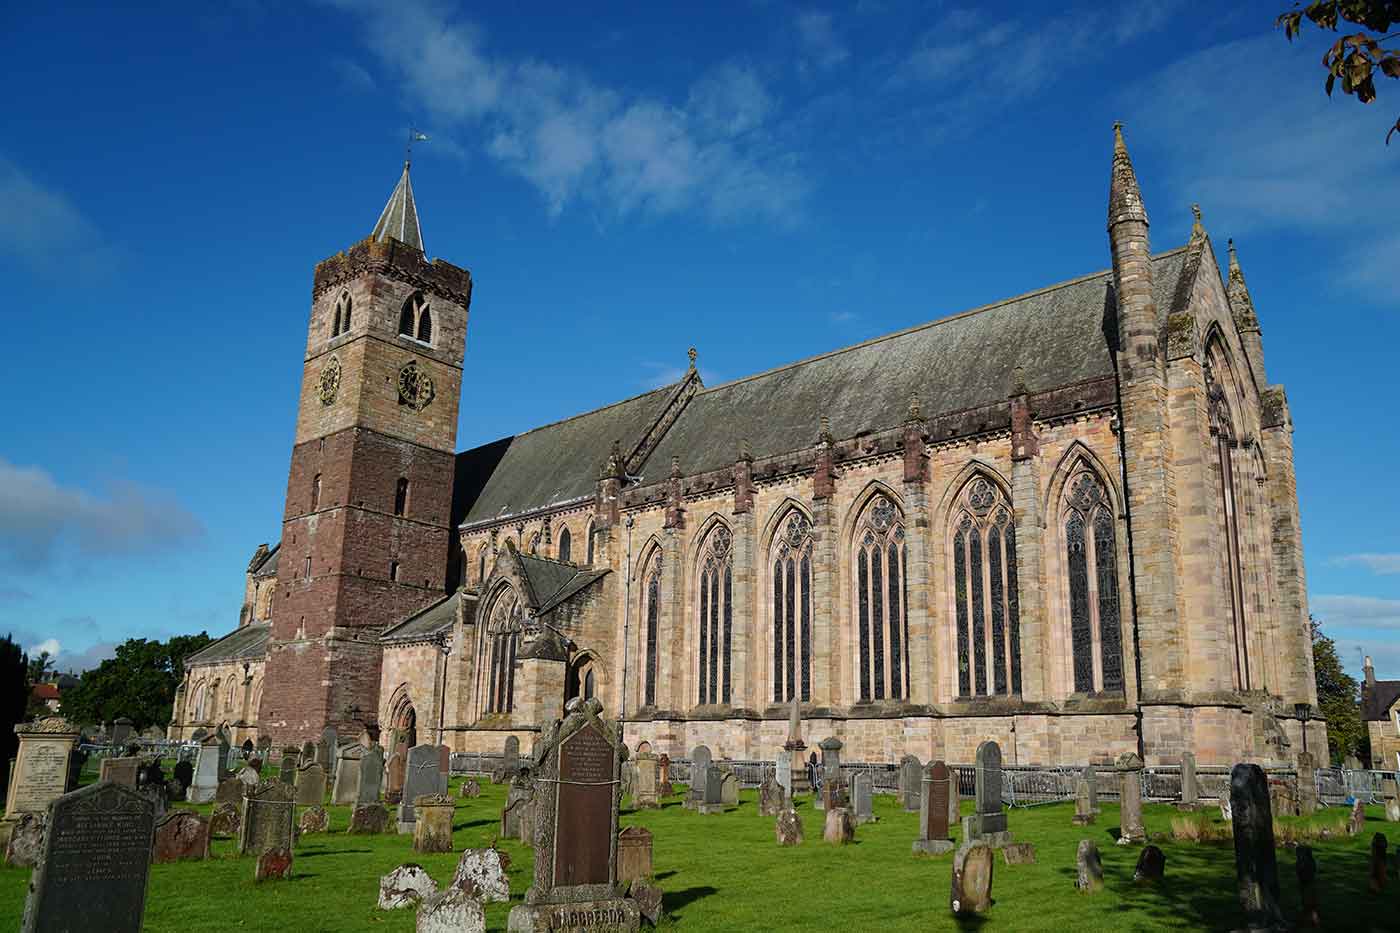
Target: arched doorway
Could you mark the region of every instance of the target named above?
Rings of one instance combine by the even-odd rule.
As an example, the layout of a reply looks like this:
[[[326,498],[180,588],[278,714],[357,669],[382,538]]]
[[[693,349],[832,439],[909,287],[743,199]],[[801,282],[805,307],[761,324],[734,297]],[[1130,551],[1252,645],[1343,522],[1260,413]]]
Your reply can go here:
[[[396,692],[390,704],[391,752],[406,754],[407,750],[418,744],[416,711],[405,685],[401,686]]]

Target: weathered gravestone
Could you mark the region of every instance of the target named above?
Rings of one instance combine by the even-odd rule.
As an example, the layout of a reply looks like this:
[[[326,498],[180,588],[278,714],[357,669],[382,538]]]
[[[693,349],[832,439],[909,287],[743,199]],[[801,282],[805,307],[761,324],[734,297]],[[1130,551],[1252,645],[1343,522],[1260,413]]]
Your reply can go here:
[[[317,761],[317,744],[309,739],[304,741],[300,748],[299,759],[299,766],[303,766]]]
[[[354,804],[360,806],[375,804],[379,802],[385,777],[384,749],[376,743],[366,748],[356,764],[359,770],[358,789]]]
[[[1301,910],[1298,920],[1298,927],[1307,929],[1320,927],[1320,895],[1317,884],[1317,864],[1311,847],[1299,845],[1296,850],[1296,859],[1295,868],[1301,905]]]
[[[1359,835],[1364,829],[1364,825],[1366,818],[1363,800],[1357,799],[1353,804],[1346,827],[1348,835]]]
[[[503,744],[502,765],[492,773],[492,784],[507,784],[519,769],[519,739],[512,735],[506,738]]]
[[[1096,817],[1092,801],[1092,785],[1081,777],[1076,782],[1076,806],[1074,815],[1071,823],[1076,826],[1084,826],[1094,824]]]
[[[689,789],[684,805],[688,809],[697,809],[704,799],[706,786],[707,773],[712,761],[711,749],[704,745],[699,745],[692,749],[690,756],[690,766]]]
[[[406,775],[406,755],[397,751],[389,756],[386,766],[384,795],[386,803],[396,804],[401,801]]]
[[[322,732],[321,739],[318,745],[316,761],[324,767],[328,777],[332,775],[336,764],[335,756],[338,750],[338,738],[337,731],[332,725],[327,725]]]
[[[460,890],[451,887],[429,895],[423,899],[416,916],[416,933],[484,933],[486,926],[484,909],[480,901]]]
[[[663,797],[668,797],[674,794],[670,773],[671,761],[668,754],[663,753],[658,760],[658,794]]]
[[[1114,765],[1120,776],[1120,828],[1117,844],[1126,845],[1145,841],[1146,836],[1142,813],[1141,776],[1144,769],[1142,759],[1134,753],[1129,752],[1119,756]]]
[[[525,903],[511,909],[508,926],[511,933],[532,933],[573,928],[606,931],[638,931],[641,918],[636,903],[623,898],[616,879],[616,847],[622,753],[619,727],[598,717],[603,705],[595,698],[575,704],[564,720],[555,724],[541,740],[536,754],[540,821],[535,834],[534,882],[525,895]]]
[[[918,812],[922,810],[923,787],[923,767],[918,758],[911,755],[905,755],[901,760],[899,766],[899,794],[902,807],[907,812]]]
[[[288,746],[283,749],[279,765],[279,779],[288,786],[294,786],[297,770],[298,752],[296,748]]]
[[[389,816],[387,808],[377,802],[355,806],[352,812],[350,825],[347,831],[350,834],[377,834],[385,832],[388,828]]]
[[[154,815],[150,803],[135,791],[119,784],[97,783],[57,798],[51,805],[42,856],[31,879],[21,929],[25,933],[92,930],[97,917],[104,933],[137,932],[142,927],[154,834]]]
[[[19,746],[8,786],[5,810],[6,819],[14,820],[24,813],[44,814],[49,804],[66,792],[69,783],[73,750],[79,738],[79,732],[65,720],[54,716],[29,723],[16,724],[13,728],[19,740]]]
[[[826,808],[823,837],[825,842],[836,845],[845,845],[854,840],[855,832],[855,823],[850,808],[833,806]]]
[[[208,822],[189,810],[180,809],[169,812],[155,824],[152,861],[159,864],[187,860],[202,860],[207,858],[209,853],[210,827]]]
[[[216,791],[214,800],[216,804],[231,804],[237,806],[241,803],[245,788],[244,783],[237,778],[231,777],[220,782]]]
[[[322,833],[329,831],[329,815],[325,808],[319,805],[311,805],[302,810],[298,819],[298,832],[302,835]]]
[[[721,803],[726,806],[736,806],[739,801],[739,784],[737,776],[732,770],[725,767],[722,771],[721,784]]]
[[[400,833],[411,833],[416,819],[413,802],[417,796],[439,793],[438,751],[436,746],[423,744],[414,747],[409,750],[406,760],[404,781],[398,813],[398,828]]]
[[[480,797],[481,791],[481,787],[477,780],[470,778],[465,778],[459,786],[459,798],[464,799],[472,799]]]
[[[1095,893],[1103,889],[1103,870],[1100,855],[1096,845],[1092,840],[1080,840],[1076,855],[1077,871],[1076,888],[1085,893]]]
[[[635,809],[654,809],[660,806],[658,794],[658,769],[656,757],[648,751],[638,753],[635,764],[636,774],[632,798]]]
[[[216,803],[210,815],[210,835],[225,836],[237,836],[241,825],[241,804],[237,806],[225,803]]]
[[[843,743],[833,735],[819,743],[821,754],[822,784],[819,803],[822,809],[847,806],[849,799],[846,787],[842,779],[840,767]]]
[[[339,763],[336,770],[332,794],[332,803],[338,805],[352,805],[357,802],[362,773],[360,763],[366,750],[364,746],[357,743],[346,747],[341,752]]]
[[[295,803],[300,806],[319,806],[323,804],[325,799],[326,773],[321,764],[313,762],[298,769],[295,784]]]
[[[979,841],[995,848],[1013,841],[1007,826],[1007,817],[1002,806],[1002,792],[1003,776],[1001,752],[998,744],[993,741],[985,741],[977,748],[975,781],[976,795],[976,811],[974,815],[964,818],[964,842]]]
[[[856,825],[860,825],[874,821],[873,806],[873,780],[869,774],[860,774],[855,777],[852,783],[853,815]]]
[[[264,781],[248,792],[243,801],[238,850],[240,854],[260,855],[267,851],[290,847],[293,841],[294,805],[292,790],[279,781]]]
[[[533,805],[534,789],[527,776],[517,771],[511,781],[506,802],[503,807],[500,822],[500,835],[507,838],[516,838],[533,845],[533,835],[525,833],[526,812]]]
[[[1384,834],[1376,833],[1373,837],[1370,850],[1370,854],[1368,878],[1368,889],[1371,894],[1378,895],[1382,893],[1386,885],[1387,879],[1387,857],[1388,841]]]
[[[802,820],[796,810],[789,807],[780,812],[775,822],[775,833],[776,841],[779,846],[794,846],[802,844],[804,837],[804,832]]]
[[[943,761],[939,760],[931,763],[923,772],[921,780],[919,836],[913,844],[913,852],[934,855],[944,854],[955,849],[949,837],[949,796],[952,792],[952,779],[951,772]]]
[[[134,789],[137,784],[137,772],[140,765],[139,759],[134,757],[105,758],[99,764],[99,781],[105,781],[118,784]]]
[[[436,881],[417,863],[409,863],[400,866],[385,875],[381,876],[377,906],[381,910],[391,910],[412,907],[438,891]]]
[[[1160,882],[1164,876],[1166,859],[1162,850],[1157,845],[1146,845],[1140,854],[1134,872],[1133,881],[1140,883],[1153,883]]]
[[[201,743],[195,765],[193,781],[187,792],[187,799],[194,803],[204,803],[215,799],[221,778],[220,771],[220,759],[221,749],[218,737],[208,737]]]
[[[452,831],[452,821],[454,806],[450,795],[431,793],[414,797],[413,849],[420,853],[434,853],[449,852],[453,850]]]
[[[15,821],[7,821],[9,828],[9,834],[4,847],[4,864],[22,868],[30,868],[37,865],[42,856],[47,818],[47,813],[21,813]]]
[[[723,798],[723,787],[724,773],[719,767],[712,765],[705,771],[703,797],[696,807],[697,812],[703,815],[722,813],[724,809]]]
[[[1093,764],[1088,764],[1083,770],[1081,777],[1088,785],[1088,791],[1090,810],[1095,816],[1100,813],[1097,796],[1097,770]]]
[[[1311,816],[1316,812],[1318,800],[1316,781],[1316,760],[1312,753],[1306,752],[1300,752],[1297,759],[1298,791],[1299,812],[1301,816],[1307,817]]]
[[[950,907],[954,914],[965,915],[985,912],[990,908],[994,864],[993,849],[980,841],[965,844],[957,850],[953,862]]]
[[[173,769],[173,779],[179,782],[186,793],[193,782],[194,768],[190,761],[182,759],[176,763]]]
[[[460,858],[450,886],[479,899],[482,903],[494,902],[506,903],[510,900],[509,880],[507,871],[511,860],[505,853],[495,848],[466,849]]]
[[[1182,754],[1181,773],[1181,798],[1178,808],[1187,811],[1199,810],[1199,787],[1197,777],[1195,756],[1190,751]]]
[[[230,776],[230,768],[232,760],[232,749],[230,736],[226,726],[221,725],[213,739],[217,749],[217,781],[221,781]]]
[[[787,798],[783,787],[776,782],[773,777],[766,777],[758,788],[759,814],[763,816],[776,816],[787,806]]]
[[[792,780],[791,759],[792,753],[786,749],[780,749],[776,756],[774,782],[780,790],[785,802],[791,800],[792,792]]]
[[[653,871],[652,853],[653,849],[653,838],[651,832],[641,827],[632,826],[622,830],[617,836],[617,884],[623,885],[635,880],[650,877]]]
[[[1236,764],[1231,772],[1230,792],[1238,891],[1249,929],[1272,929],[1283,926],[1284,921],[1279,899],[1279,886],[1271,810],[1266,776],[1257,764]]]

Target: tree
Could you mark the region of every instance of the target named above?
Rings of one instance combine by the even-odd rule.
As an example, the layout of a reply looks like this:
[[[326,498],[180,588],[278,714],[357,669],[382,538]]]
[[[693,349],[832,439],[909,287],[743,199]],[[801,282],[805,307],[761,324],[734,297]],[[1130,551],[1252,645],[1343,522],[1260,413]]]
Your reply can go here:
[[[1369,30],[1341,36],[1323,53],[1322,64],[1328,73],[1324,88],[1330,98],[1339,79],[1343,93],[1351,95],[1364,105],[1373,102],[1376,96],[1374,77],[1377,70],[1387,77],[1400,79],[1400,46],[1384,47],[1382,43],[1400,39],[1400,32],[1390,32],[1392,25],[1400,22],[1400,0],[1314,0],[1306,5],[1278,15],[1275,26],[1282,26],[1290,42],[1300,34],[1305,18],[1319,28],[1337,32],[1339,23],[1349,23]],[[1386,134],[1386,144],[1400,128],[1399,118]]]
[[[10,634],[0,641],[0,800],[7,789],[9,770],[8,763],[17,754],[18,738],[14,731],[14,726],[24,720],[29,694],[29,687],[26,675],[28,668],[28,658]]]
[[[1313,655],[1319,710],[1327,721],[1329,752],[1332,763],[1340,763],[1346,756],[1355,754],[1364,761],[1369,760],[1369,736],[1361,716],[1359,684],[1357,680],[1345,672],[1332,639],[1322,634],[1320,621],[1310,616]]]
[[[204,631],[197,635],[173,637],[165,643],[143,639],[130,639],[117,647],[115,657],[84,674],[77,686],[64,693],[62,705],[64,717],[75,723],[108,722],[124,716],[131,719],[137,731],[153,725],[164,726],[170,721],[175,693],[184,676],[183,659],[213,641]]]
[[[31,686],[44,682],[47,674],[52,670],[53,660],[48,651],[44,649],[35,657],[29,660],[28,667],[28,682]]]

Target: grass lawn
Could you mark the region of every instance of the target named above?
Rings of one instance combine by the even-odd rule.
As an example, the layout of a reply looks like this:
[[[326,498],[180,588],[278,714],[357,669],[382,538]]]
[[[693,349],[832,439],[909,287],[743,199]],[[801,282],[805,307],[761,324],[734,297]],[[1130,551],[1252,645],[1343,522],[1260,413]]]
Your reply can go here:
[[[1243,920],[1236,901],[1232,843],[1159,843],[1167,857],[1166,882],[1159,887],[1136,886],[1130,879],[1140,847],[1113,846],[1118,808],[1107,803],[1096,827],[1074,828],[1071,803],[1010,811],[1010,827],[1017,839],[1037,845],[1037,864],[1008,867],[997,857],[993,889],[994,906],[985,917],[958,924],[948,912],[951,857],[912,856],[917,814],[902,813],[892,796],[875,797],[876,823],[859,827],[855,844],[839,848],[822,843],[822,814],[801,799],[806,838],[803,847],[781,850],[774,842],[773,819],[757,815],[756,791],[744,791],[739,805],[721,815],[703,816],[683,809],[677,796],[656,811],[623,811],[621,822],[653,831],[655,876],[665,893],[666,927],[681,930],[831,930],[847,933],[869,930],[1052,930],[1069,933],[1097,930],[1232,929]],[[175,933],[275,928],[292,931],[412,931],[413,910],[377,911],[378,878],[401,863],[418,862],[442,885],[451,879],[459,854],[416,855],[408,835],[348,836],[349,807],[331,807],[331,834],[306,836],[296,848],[292,880],[255,885],[253,859],[235,857],[231,841],[217,838],[209,861],[152,866],[145,929]],[[1323,924],[1326,929],[1400,929],[1400,878],[1378,898],[1365,890],[1370,837],[1390,829],[1378,808],[1372,808],[1364,835],[1313,843],[1319,866]],[[457,801],[453,838],[457,850],[488,845],[495,836],[506,787],[484,784],[481,798]],[[1080,895],[1074,888],[1076,846],[1083,837],[1098,839],[1107,885],[1099,895]],[[28,869],[0,868],[0,931],[18,928],[29,874]],[[532,851],[507,840],[501,846],[511,857],[512,904],[520,902],[532,876]],[[1298,906],[1293,853],[1278,850],[1284,905],[1291,918]],[[1168,832],[1174,809],[1149,804],[1145,815],[1148,834]],[[510,904],[493,904],[486,911],[489,929],[504,930]],[[1334,823],[1344,812],[1332,807],[1326,818]],[[1390,837],[1400,844],[1400,823]]]

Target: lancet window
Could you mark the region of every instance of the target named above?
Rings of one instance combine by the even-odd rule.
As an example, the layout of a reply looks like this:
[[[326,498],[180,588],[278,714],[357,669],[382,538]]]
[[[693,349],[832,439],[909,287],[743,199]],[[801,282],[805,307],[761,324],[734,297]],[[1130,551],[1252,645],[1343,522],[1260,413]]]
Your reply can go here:
[[[698,581],[699,632],[698,703],[703,704],[729,703],[731,699],[732,593],[732,536],[727,526],[718,523],[708,536],[700,552],[697,577]]]
[[[644,706],[655,706],[657,693],[659,617],[661,610],[661,554],[657,549],[647,564],[642,578],[644,582],[643,597],[643,613],[645,632]]]
[[[1062,517],[1068,576],[1070,632],[1075,692],[1122,692],[1123,674],[1115,518],[1102,482],[1086,467],[1081,467],[1066,483],[1066,502]]]
[[[1240,522],[1237,484],[1239,477],[1234,453],[1239,443],[1226,390],[1218,381],[1212,360],[1208,359],[1204,368],[1210,430],[1215,442],[1217,477],[1221,498],[1222,539],[1225,543],[1226,569],[1234,651],[1234,678],[1238,689],[1250,689],[1251,681],[1245,621],[1243,553],[1240,543]]]
[[[494,602],[489,618],[482,650],[482,666],[487,673],[485,713],[510,713],[513,709],[514,670],[523,616],[522,608],[514,589],[507,588],[502,591]]]
[[[564,527],[560,530],[558,538],[557,555],[559,560],[569,562],[571,558],[571,535],[568,527]]]
[[[804,702],[811,700],[812,590],[812,537],[811,522],[805,514],[794,509],[781,524],[774,538],[771,557],[772,633],[772,667],[773,703],[789,702],[796,694]]]
[[[975,476],[964,488],[954,512],[954,530],[951,538],[956,649],[959,695],[963,697],[1021,693],[1021,671],[1015,525],[1011,506],[1001,488],[984,476]]]
[[[858,652],[857,659],[859,699],[863,701],[903,698],[908,695],[907,627],[905,589],[905,572],[907,557],[904,528],[900,511],[890,498],[880,493],[871,500],[857,525],[855,544],[855,570],[854,574]]]

